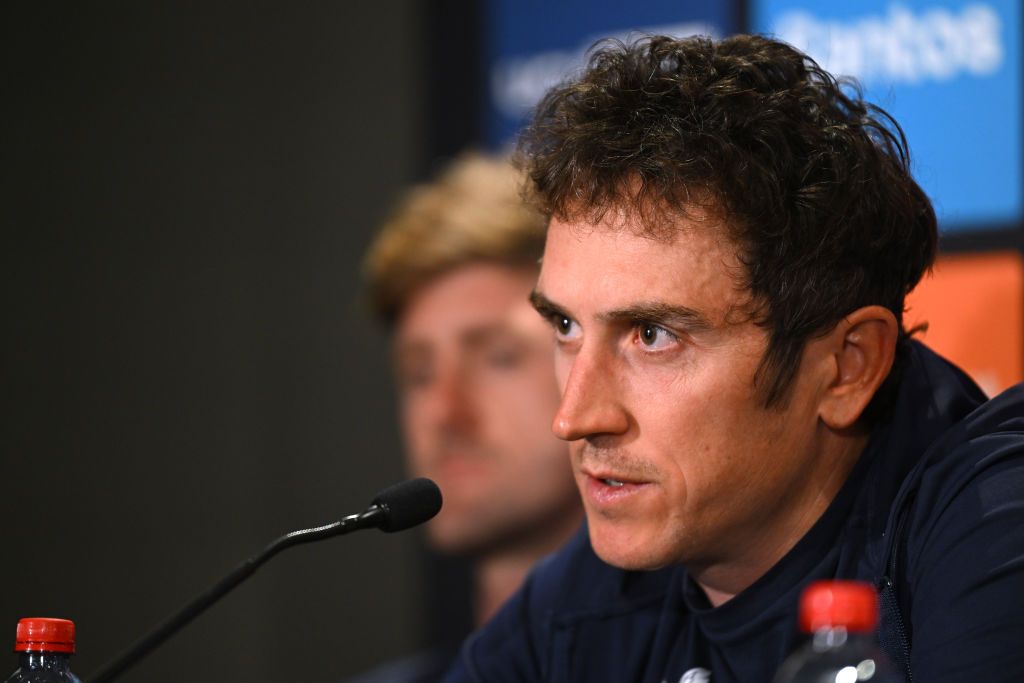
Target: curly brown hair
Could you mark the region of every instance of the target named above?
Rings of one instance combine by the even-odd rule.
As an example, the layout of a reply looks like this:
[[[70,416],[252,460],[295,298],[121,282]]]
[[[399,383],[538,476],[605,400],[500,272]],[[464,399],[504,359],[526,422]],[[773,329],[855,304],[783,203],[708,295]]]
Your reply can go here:
[[[578,78],[552,89],[538,106],[534,119],[520,139],[516,158],[532,179],[535,202],[550,216],[599,220],[610,210],[638,212],[646,233],[659,239],[671,235],[675,218],[698,206],[719,216],[745,267],[742,277],[756,307],[755,320],[769,330],[769,343],[756,378],[767,406],[784,405],[807,340],[828,330],[849,313],[865,305],[880,304],[892,311],[900,325],[897,360],[904,356],[907,334],[902,325],[904,298],[933,263],[937,242],[936,218],[929,199],[910,174],[908,148],[902,130],[887,112],[863,100],[855,82],[836,79],[805,55],[787,44],[760,36],[737,36],[718,41],[700,37],[680,40],[657,35],[629,43],[602,41],[593,48],[587,67]],[[893,371],[868,410],[873,414],[892,398],[899,372]]]

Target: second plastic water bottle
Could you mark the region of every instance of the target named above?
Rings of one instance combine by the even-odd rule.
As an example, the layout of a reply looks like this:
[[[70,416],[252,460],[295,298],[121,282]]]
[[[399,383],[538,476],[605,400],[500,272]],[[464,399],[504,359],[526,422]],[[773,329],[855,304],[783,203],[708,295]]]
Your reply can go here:
[[[803,594],[800,606],[800,624],[803,631],[811,635],[810,641],[786,659],[774,679],[774,683],[900,683],[905,681],[874,641],[874,633],[878,618],[878,602],[876,592],[870,584],[848,581],[822,581],[810,585]]]

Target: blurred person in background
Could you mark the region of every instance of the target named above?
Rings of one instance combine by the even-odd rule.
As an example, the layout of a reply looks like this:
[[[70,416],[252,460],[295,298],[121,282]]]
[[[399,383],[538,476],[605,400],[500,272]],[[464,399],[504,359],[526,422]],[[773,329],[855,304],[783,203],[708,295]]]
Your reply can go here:
[[[370,302],[375,315],[392,333],[392,353],[409,474],[432,478],[443,491],[444,508],[426,527],[429,545],[438,553],[468,559],[472,576],[471,597],[475,625],[484,624],[520,585],[529,569],[541,557],[559,547],[578,528],[583,516],[565,446],[549,430],[559,397],[551,359],[552,334],[549,326],[534,313],[528,298],[538,274],[545,233],[544,217],[520,198],[521,177],[506,160],[470,153],[454,161],[434,182],[413,189],[381,229],[365,258]],[[437,681],[457,651],[441,648],[379,668],[357,679],[361,682]]]

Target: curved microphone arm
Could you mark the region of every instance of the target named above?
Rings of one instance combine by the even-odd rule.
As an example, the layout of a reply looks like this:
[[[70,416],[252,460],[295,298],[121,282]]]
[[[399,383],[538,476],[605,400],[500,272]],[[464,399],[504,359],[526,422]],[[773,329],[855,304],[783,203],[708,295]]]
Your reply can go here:
[[[88,679],[85,683],[109,683],[197,617],[226,594],[250,576],[261,566],[284,549],[368,528],[379,528],[388,532],[401,530],[425,522],[437,514],[441,506],[441,494],[435,483],[426,479],[414,479],[394,485],[377,496],[371,506],[361,513],[347,516],[333,523],[291,532],[271,542],[258,554],[246,560],[221,580],[141,638]]]

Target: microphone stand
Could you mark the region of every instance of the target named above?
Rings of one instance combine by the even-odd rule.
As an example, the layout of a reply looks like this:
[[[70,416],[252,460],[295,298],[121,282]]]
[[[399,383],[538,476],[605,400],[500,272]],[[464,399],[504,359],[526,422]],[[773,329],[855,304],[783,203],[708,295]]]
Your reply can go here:
[[[291,532],[273,541],[258,554],[246,560],[204,593],[200,595],[135,643],[86,681],[86,683],[106,683],[113,680],[201,614],[213,604],[251,575],[268,560],[283,550],[301,544],[316,541],[370,527],[376,527],[387,520],[388,512],[387,508],[374,504],[362,513],[347,516],[338,521],[326,525]]]

